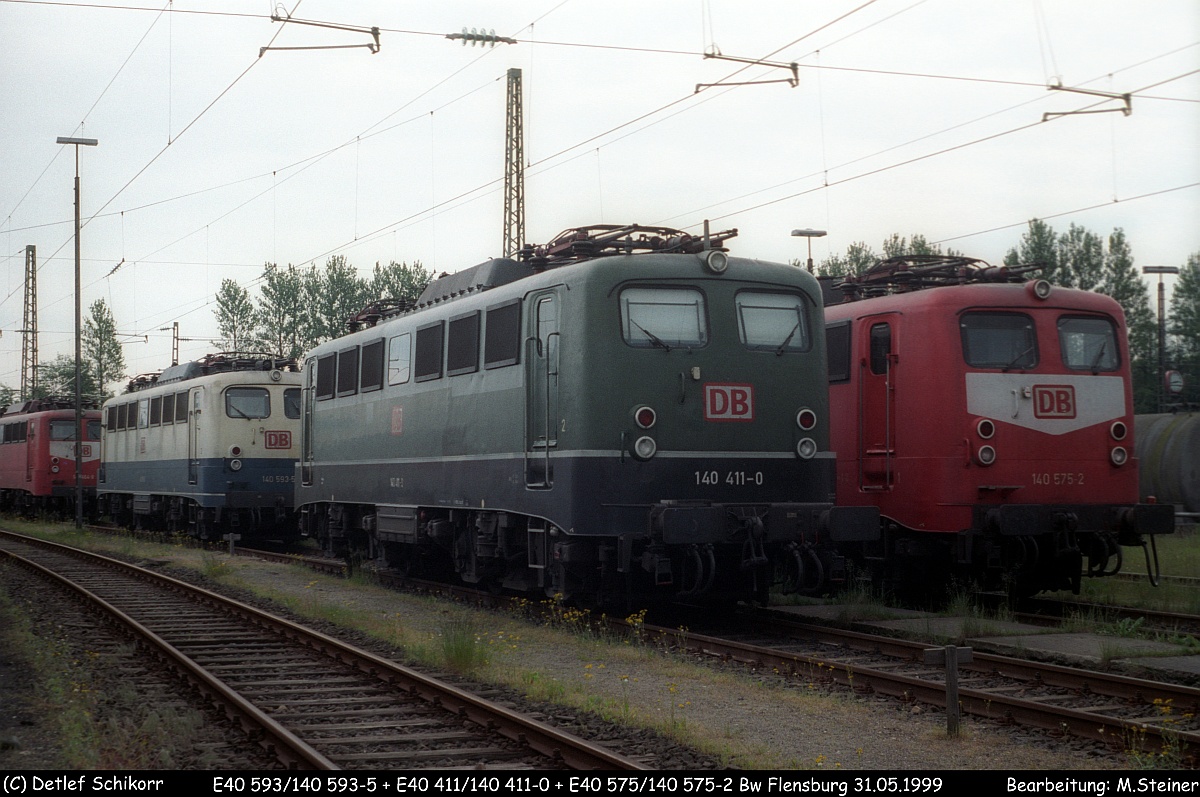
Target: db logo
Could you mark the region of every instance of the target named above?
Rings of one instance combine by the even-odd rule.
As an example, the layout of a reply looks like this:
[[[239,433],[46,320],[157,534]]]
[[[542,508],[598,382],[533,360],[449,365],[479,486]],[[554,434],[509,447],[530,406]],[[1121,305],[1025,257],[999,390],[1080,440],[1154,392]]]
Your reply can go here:
[[[291,431],[265,431],[265,449],[290,449],[292,445],[291,442]]]
[[[1069,385],[1045,385],[1033,387],[1034,414],[1036,418],[1061,419],[1074,419],[1076,415],[1076,408],[1074,387]]]
[[[753,396],[753,386],[746,384],[721,384],[712,383],[704,385],[704,405],[705,419],[711,421],[752,421],[754,417]]]

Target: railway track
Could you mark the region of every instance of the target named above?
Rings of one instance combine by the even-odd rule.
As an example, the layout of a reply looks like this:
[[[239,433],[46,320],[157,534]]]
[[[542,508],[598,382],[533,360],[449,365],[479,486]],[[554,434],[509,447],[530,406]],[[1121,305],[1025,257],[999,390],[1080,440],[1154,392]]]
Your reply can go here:
[[[966,714],[1096,740],[1124,750],[1137,749],[1172,755],[1190,768],[1200,763],[1200,689],[974,651],[971,663],[959,667],[957,683],[960,710]],[[947,704],[946,673],[942,668],[925,664],[925,651],[941,646],[801,622],[770,613],[744,619],[736,633],[708,635],[648,624],[635,629],[642,637],[681,651],[760,671],[770,671],[811,682],[839,684],[861,693],[876,693],[944,708]]]
[[[369,768],[373,769],[522,768],[553,769],[647,769],[644,765],[388,660],[222,596],[113,559],[0,530],[0,552],[64,586],[135,635],[156,657],[181,671],[190,683],[216,702],[257,742],[288,768],[316,769]]]

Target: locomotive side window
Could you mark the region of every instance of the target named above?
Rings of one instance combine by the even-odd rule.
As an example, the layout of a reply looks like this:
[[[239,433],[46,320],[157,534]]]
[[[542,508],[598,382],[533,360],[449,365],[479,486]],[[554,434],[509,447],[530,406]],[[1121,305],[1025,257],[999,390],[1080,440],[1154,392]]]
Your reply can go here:
[[[961,335],[964,357],[968,365],[978,368],[998,368],[1005,371],[1015,368],[1024,370],[1035,367],[1039,361],[1035,329],[1031,318],[1023,314],[1007,313],[974,312],[963,314],[960,320]]]
[[[129,404],[125,403],[117,407],[118,415],[117,426],[115,427],[119,430],[125,430],[128,424],[127,424]]]
[[[174,421],[175,399],[174,394],[168,394],[162,397],[161,423],[164,425],[172,424]]]
[[[149,399],[141,399],[137,405],[137,427],[140,429],[149,427]]]
[[[383,383],[383,367],[384,341],[381,337],[379,340],[363,345],[361,351],[360,389],[363,393],[382,389]]]
[[[1064,316],[1058,320],[1058,331],[1061,353],[1064,364],[1070,369],[1087,370],[1093,372],[1117,370],[1119,364],[1117,343],[1114,325],[1108,319],[1093,317],[1074,317]]]
[[[301,417],[301,388],[287,388],[284,392],[284,405],[285,417],[292,419],[297,419]]]
[[[620,297],[622,325],[625,342],[630,346],[644,348],[658,347],[669,351],[673,347],[694,347],[707,345],[707,324],[704,297],[700,290],[688,288],[640,287],[624,289]]]
[[[187,423],[188,419],[188,391],[176,392],[175,417],[177,423]]]
[[[108,431],[115,431],[117,427],[117,407],[111,406],[105,409],[106,423]]]
[[[829,325],[826,329],[826,337],[828,360],[828,373],[830,382],[842,382],[850,379],[850,321],[844,321]]]
[[[489,369],[517,364],[519,360],[520,344],[520,316],[521,304],[519,299],[508,303],[487,308],[484,348],[484,368]]]
[[[479,351],[479,335],[480,315],[478,311],[450,319],[447,334],[447,376],[453,376],[478,371]]]
[[[261,419],[270,417],[270,394],[266,388],[256,387],[230,387],[225,392],[225,403],[227,416],[232,418]]]
[[[410,379],[411,367],[411,333],[404,333],[390,338],[389,345],[388,376],[388,385],[396,385],[407,383]]]
[[[873,324],[869,332],[870,342],[870,364],[871,372],[876,375],[887,374],[889,369],[889,356],[892,350],[891,329],[889,323]]]
[[[337,396],[341,397],[355,394],[357,390],[359,355],[359,350],[357,346],[339,352],[337,362]]]
[[[444,322],[440,321],[417,329],[414,361],[415,367],[414,379],[418,382],[427,381],[440,378],[442,374],[442,361]]]
[[[162,421],[162,396],[150,399],[150,426],[159,426]]]
[[[319,358],[316,364],[317,368],[316,396],[318,400],[330,399],[334,396],[336,384],[336,354],[330,354]]]
[[[789,351],[806,351],[810,348],[811,340],[804,301],[799,295],[742,291],[735,296],[735,304],[738,315],[739,332],[742,343],[751,350],[770,351],[780,354]]]

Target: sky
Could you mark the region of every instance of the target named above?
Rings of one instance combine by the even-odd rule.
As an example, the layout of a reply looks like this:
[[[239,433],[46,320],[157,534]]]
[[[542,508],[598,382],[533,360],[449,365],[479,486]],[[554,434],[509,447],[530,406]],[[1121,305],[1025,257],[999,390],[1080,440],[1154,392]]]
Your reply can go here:
[[[436,273],[453,272],[502,254],[507,71],[522,73],[527,242],[544,243],[566,228],[603,223],[739,231],[730,254],[767,260],[822,259],[860,240],[878,251],[891,234],[918,235],[965,254],[998,264],[1035,217],[1063,232],[1073,223],[1105,236],[1124,228],[1137,264],[1180,266],[1200,247],[1200,10],[1195,0],[819,0],[542,0],[414,2],[230,0],[96,3],[0,0],[0,384],[19,388],[26,246],[37,246],[40,361],[73,352],[75,147],[56,144],[58,136],[95,138],[98,146],[77,148],[82,190],[81,272],[83,308],[104,298],[123,337],[128,375],[158,371],[171,363],[171,326],[179,323],[181,360],[216,351],[215,295],[224,279],[235,279],[256,295],[265,263],[319,266],[341,254],[366,277],[376,263],[418,261]],[[446,37],[467,29],[515,40],[488,46]],[[789,235],[797,227],[828,232],[809,241]]]

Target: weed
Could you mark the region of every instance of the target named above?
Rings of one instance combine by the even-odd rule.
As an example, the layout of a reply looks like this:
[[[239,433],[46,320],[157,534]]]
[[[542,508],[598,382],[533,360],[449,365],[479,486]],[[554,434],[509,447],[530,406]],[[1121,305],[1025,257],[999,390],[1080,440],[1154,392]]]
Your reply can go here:
[[[487,649],[482,643],[474,623],[465,619],[456,619],[450,621],[441,632],[441,650],[446,666],[453,671],[462,674],[468,674],[488,664]]]

